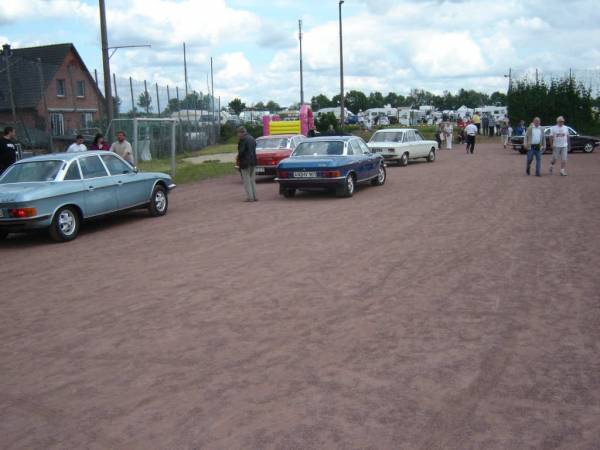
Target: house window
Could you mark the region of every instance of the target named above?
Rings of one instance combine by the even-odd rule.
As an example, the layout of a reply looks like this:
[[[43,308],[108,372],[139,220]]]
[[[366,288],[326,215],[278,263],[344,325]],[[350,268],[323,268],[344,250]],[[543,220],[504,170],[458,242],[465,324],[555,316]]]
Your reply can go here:
[[[83,80],[78,80],[76,83],[76,89],[77,97],[83,98],[84,96],[85,98],[85,81]]]
[[[56,88],[57,96],[62,97],[66,96],[65,95],[65,80],[63,79],[57,79],[56,82]]]
[[[88,128],[92,126],[93,120],[93,113],[86,112],[81,114],[81,127],[84,128]]]
[[[59,113],[52,113],[50,118],[51,120],[51,126],[52,134],[53,136],[57,136],[64,135],[64,118],[63,114]]]

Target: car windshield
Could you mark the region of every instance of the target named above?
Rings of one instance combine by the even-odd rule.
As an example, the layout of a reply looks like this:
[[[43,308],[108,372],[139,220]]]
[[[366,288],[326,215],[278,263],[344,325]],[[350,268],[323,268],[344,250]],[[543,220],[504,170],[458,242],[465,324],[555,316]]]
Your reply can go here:
[[[0,184],[16,183],[23,182],[42,182],[55,180],[58,173],[64,162],[57,160],[51,160],[47,161],[37,161],[25,162],[13,165],[4,175],[0,180]]]
[[[270,138],[268,139],[258,139],[256,142],[256,150],[259,151],[287,148],[288,147],[289,139],[287,138]]]
[[[300,144],[293,153],[293,156],[316,156],[339,155],[343,155],[344,143],[340,141],[314,141],[310,142],[305,142]]]
[[[376,132],[371,138],[370,142],[401,142],[403,133],[401,132]]]

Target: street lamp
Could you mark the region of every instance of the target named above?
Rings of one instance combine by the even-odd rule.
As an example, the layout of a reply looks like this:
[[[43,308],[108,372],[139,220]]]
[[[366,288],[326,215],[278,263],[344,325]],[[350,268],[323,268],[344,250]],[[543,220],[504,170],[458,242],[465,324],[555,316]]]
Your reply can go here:
[[[339,0],[339,32],[340,54],[340,110],[340,115],[341,125],[343,128],[344,124],[345,107],[344,104],[344,80],[343,57],[343,44],[342,21],[342,6],[345,0]]]

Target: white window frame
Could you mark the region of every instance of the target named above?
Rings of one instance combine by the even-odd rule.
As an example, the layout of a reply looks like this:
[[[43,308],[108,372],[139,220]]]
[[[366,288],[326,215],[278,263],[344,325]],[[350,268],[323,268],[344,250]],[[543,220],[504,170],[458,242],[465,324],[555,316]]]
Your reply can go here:
[[[64,115],[61,113],[51,113],[50,115],[51,127],[51,131],[53,136],[59,136],[64,135]]]
[[[66,80],[64,79],[56,79],[56,96],[61,98],[66,96]],[[62,92],[63,93],[59,92],[59,85],[60,87],[62,83]]]
[[[77,80],[76,83],[76,93],[77,98],[85,98],[86,94],[86,89],[85,80]],[[80,91],[80,86],[81,88],[81,94]]]
[[[93,122],[93,113],[87,112],[82,112],[80,118],[81,118],[80,123],[81,121],[82,128],[90,128],[90,127]]]

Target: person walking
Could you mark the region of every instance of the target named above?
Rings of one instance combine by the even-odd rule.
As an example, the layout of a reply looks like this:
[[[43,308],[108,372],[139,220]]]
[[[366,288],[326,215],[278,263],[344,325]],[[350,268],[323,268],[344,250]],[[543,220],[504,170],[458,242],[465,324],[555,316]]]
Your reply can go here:
[[[473,123],[469,123],[464,130],[466,137],[466,150],[467,154],[473,154],[475,149],[475,145],[477,132],[477,126]]]
[[[444,134],[444,138],[446,142],[446,149],[448,150],[452,150],[453,132],[453,127],[451,122],[450,121],[446,121],[443,130]]]
[[[526,174],[530,176],[530,167],[534,157],[536,160],[536,168],[535,175],[539,177],[541,174],[541,158],[542,154],[545,150],[546,146],[544,131],[540,124],[541,122],[540,117],[535,117],[531,125],[528,127],[524,137],[524,146],[527,150],[527,156]]]
[[[16,162],[17,156],[17,148],[14,142],[16,138],[16,132],[15,128],[11,126],[6,126],[3,131],[3,135],[0,139],[0,175],[9,167]]]
[[[237,165],[239,166],[247,198],[246,198],[245,202],[253,202],[258,201],[256,194],[255,169],[257,163],[256,156],[256,141],[247,131],[245,127],[240,127],[237,131],[239,141],[238,146]]]
[[[561,161],[561,165],[560,176],[567,176],[566,167],[567,157],[570,145],[570,140],[568,130],[568,128],[564,125],[565,121],[562,115],[557,118],[557,125],[553,126],[550,131],[550,142],[553,151],[550,168],[550,174],[554,173],[553,172],[554,165],[559,158]]]
[[[436,125],[435,138],[436,141],[438,145],[438,149],[441,149],[442,147],[442,137],[443,131],[442,124],[441,122]]]
[[[488,127],[489,125],[488,136],[490,137],[494,137],[495,135],[495,124],[496,120],[492,114],[489,119],[489,122]]]
[[[117,131],[117,141],[113,143],[110,147],[110,151],[115,153],[120,156],[133,166],[134,164],[134,160],[132,148],[131,144],[126,140],[126,135],[124,131]]]
[[[87,151],[87,148],[84,143],[84,137],[80,134],[78,134],[75,139],[75,142],[70,145],[67,150],[68,153],[77,152],[83,152]]]
[[[511,133],[510,123],[507,121],[503,121],[500,131],[501,135],[501,139],[503,146],[504,149],[506,149],[510,138],[510,131]]]
[[[487,114],[484,114],[481,120],[482,135],[487,136],[489,131],[489,122],[490,124],[489,118]]]
[[[103,134],[99,133],[95,135],[92,145],[90,146],[90,150],[100,150],[109,151],[110,147],[105,141]]]

